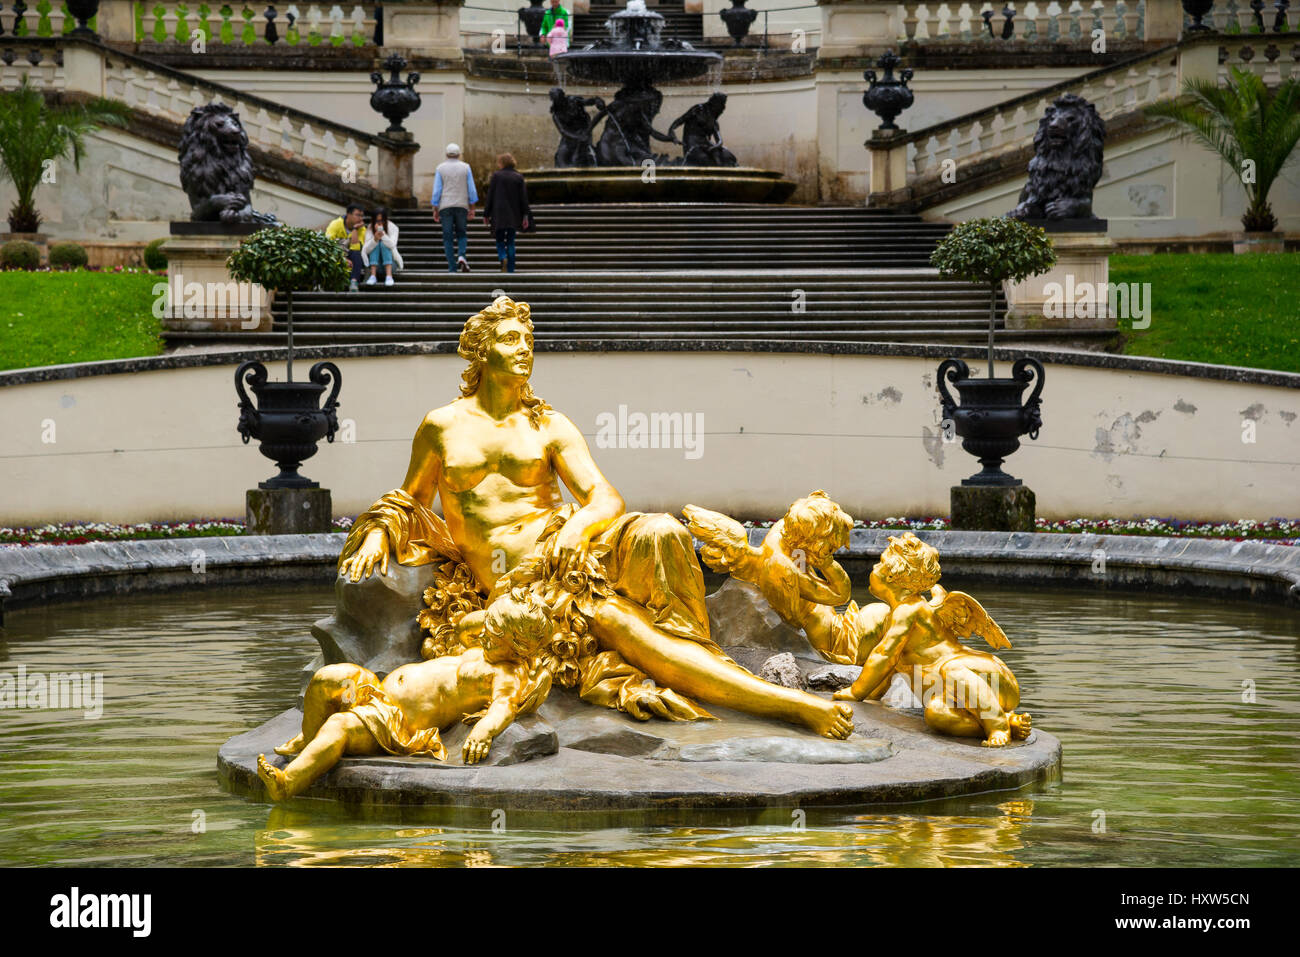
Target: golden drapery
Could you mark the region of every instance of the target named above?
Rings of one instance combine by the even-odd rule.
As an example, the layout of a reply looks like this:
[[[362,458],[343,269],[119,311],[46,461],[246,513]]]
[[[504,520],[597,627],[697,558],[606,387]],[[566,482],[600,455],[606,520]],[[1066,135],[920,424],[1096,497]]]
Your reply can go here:
[[[709,634],[703,577],[689,532],[668,514],[625,513],[591,543],[606,546],[600,559],[610,586],[616,593],[648,610],[656,626],[673,635],[697,642],[725,660],[730,660]],[[399,488],[385,494],[354,522],[339,558],[340,565],[357,550],[370,530],[379,526],[387,532],[391,553],[401,565],[415,566],[448,560],[464,564],[462,555],[443,519]],[[583,701],[624,711],[652,711],[671,720],[711,719],[709,712],[668,688],[659,688],[649,676],[632,666],[613,651],[581,656],[577,661],[579,693]],[[579,507],[570,502],[557,510],[541,539],[553,534]],[[654,699],[659,706],[628,708],[629,703]]]
[[[446,751],[440,739],[438,728],[424,729],[413,729],[400,708],[377,683],[357,677],[355,703],[343,709],[358,717],[385,752],[401,756],[425,756],[445,761]]]

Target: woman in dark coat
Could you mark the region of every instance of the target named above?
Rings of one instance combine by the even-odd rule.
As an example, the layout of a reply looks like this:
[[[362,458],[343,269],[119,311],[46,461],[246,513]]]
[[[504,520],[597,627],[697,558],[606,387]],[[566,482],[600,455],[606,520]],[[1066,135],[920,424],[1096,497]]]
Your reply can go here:
[[[483,209],[483,218],[486,225],[494,230],[501,271],[515,272],[515,243],[517,231],[528,228],[530,212],[524,177],[517,171],[515,158],[509,152],[500,154],[497,158],[498,169],[490,178]]]

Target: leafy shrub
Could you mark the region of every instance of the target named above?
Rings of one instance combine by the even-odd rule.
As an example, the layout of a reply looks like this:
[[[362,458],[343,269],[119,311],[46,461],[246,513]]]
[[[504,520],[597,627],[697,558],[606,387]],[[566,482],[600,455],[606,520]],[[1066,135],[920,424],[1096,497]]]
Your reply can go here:
[[[33,270],[40,266],[40,250],[37,245],[29,241],[15,240],[6,243],[0,247],[0,268],[11,268]]]
[[[83,247],[73,242],[62,242],[51,245],[49,252],[49,265],[53,268],[82,268],[88,264],[88,255]]]
[[[152,241],[146,245],[143,255],[144,266],[152,271],[158,271],[168,268],[168,259],[161,249],[162,245],[168,240],[165,236]]]

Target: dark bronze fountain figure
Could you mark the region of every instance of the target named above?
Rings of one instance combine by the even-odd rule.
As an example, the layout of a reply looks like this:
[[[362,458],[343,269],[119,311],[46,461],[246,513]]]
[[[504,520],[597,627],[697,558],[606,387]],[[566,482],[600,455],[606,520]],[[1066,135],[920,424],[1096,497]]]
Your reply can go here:
[[[738,165],[737,159],[722,143],[718,119],[725,108],[727,97],[722,93],[714,93],[707,101],[692,106],[669,127],[668,134],[672,137],[678,126],[682,127],[683,164],[689,166],[705,166],[734,167]]]

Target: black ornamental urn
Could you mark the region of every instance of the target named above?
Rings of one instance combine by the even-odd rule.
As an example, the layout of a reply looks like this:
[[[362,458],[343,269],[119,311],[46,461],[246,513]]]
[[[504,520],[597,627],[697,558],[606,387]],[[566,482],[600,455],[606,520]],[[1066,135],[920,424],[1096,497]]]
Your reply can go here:
[[[749,9],[745,7],[746,0],[731,0],[731,7],[720,10],[719,14],[735,44],[739,46],[748,34],[752,24],[758,15],[758,11]]]
[[[1203,18],[1210,12],[1214,4],[1214,0],[1182,0],[1182,7],[1184,11],[1193,21],[1188,28],[1188,32],[1211,31],[1213,27],[1203,22]]]
[[[546,11],[542,4],[542,0],[529,0],[529,6],[518,8],[518,18],[523,24],[526,31],[535,43],[540,42],[540,30]]]
[[[390,77],[385,81],[381,72],[372,72],[370,78],[378,87],[371,93],[370,106],[390,122],[385,133],[407,133],[402,122],[421,106],[421,95],[413,89],[421,75],[416,72],[409,73],[406,80],[402,81],[399,74],[407,65],[406,58],[395,53],[388,56],[382,63],[383,69],[390,71]]]
[[[963,486],[1019,487],[1023,482],[1001,470],[1002,461],[1019,448],[1021,435],[1035,440],[1042,425],[1040,396],[1043,387],[1044,371],[1041,362],[1031,357],[1021,357],[1013,363],[1011,378],[972,378],[967,362],[952,358],[944,360],[938,368],[938,386],[944,419],[952,422],[955,433],[962,439],[962,447],[981,461],[982,471],[961,482]],[[948,389],[950,382],[962,398],[959,406]],[[1035,385],[1027,400],[1022,403],[1023,391],[1031,382]]]
[[[870,86],[863,96],[863,104],[884,121],[878,130],[895,131],[900,128],[893,122],[900,113],[912,105],[914,98],[913,92],[906,86],[914,74],[910,68],[901,70],[898,78],[894,78],[894,70],[902,61],[892,50],[888,50],[877,61],[876,66],[885,72],[883,78],[878,79],[875,70],[865,70],[864,75]]]
[[[297,473],[301,463],[316,453],[319,440],[323,438],[332,443],[339,426],[336,414],[341,381],[339,369],[332,362],[321,361],[311,367],[308,381],[267,382],[267,369],[258,361],[246,361],[237,368],[235,375],[236,388],[240,398],[238,430],[245,444],[252,439],[258,439],[261,453],[275,462],[281,471],[271,479],[259,483],[260,489],[317,489],[319,484]],[[320,404],[321,394],[332,381],[332,388],[324,404]],[[254,404],[245,388],[245,381],[258,401]]]
[[[75,36],[96,36],[95,31],[89,28],[88,21],[96,17],[99,6],[99,0],[67,0],[66,4],[68,12],[76,19],[77,25],[69,34]]]

